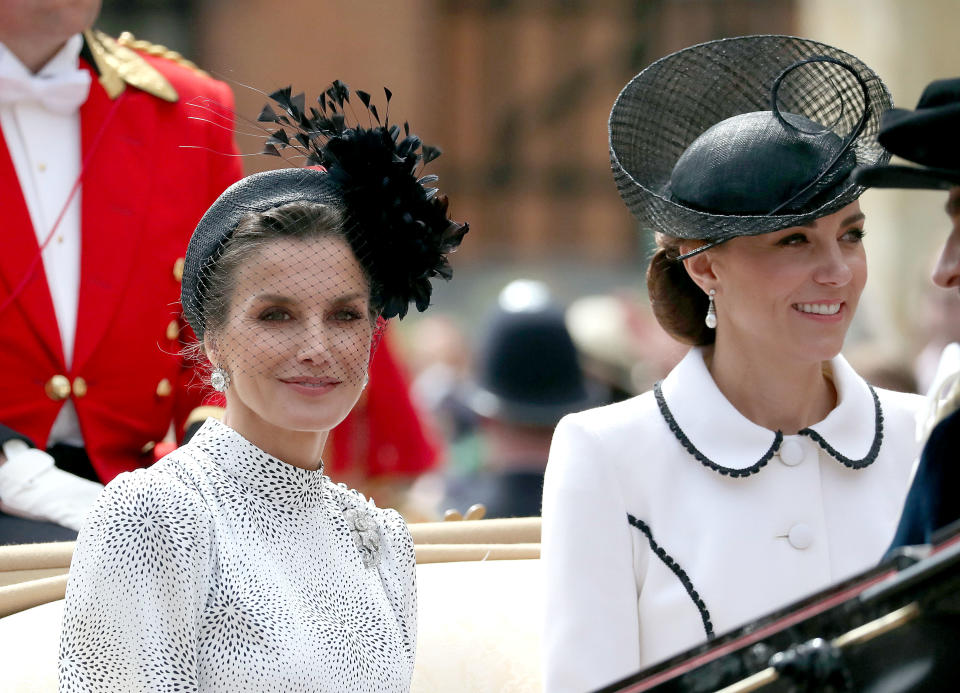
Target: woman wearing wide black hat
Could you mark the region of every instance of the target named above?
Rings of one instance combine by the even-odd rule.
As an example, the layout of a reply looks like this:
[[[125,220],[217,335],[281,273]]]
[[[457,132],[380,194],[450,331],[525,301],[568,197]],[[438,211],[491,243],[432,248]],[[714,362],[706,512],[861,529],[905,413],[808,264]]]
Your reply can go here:
[[[190,441],[149,469],[122,474],[104,489],[79,536],[67,590],[60,655],[60,690],[361,691],[409,691],[416,647],[416,595],[413,541],[401,517],[325,477],[320,456],[328,431],[342,421],[361,395],[380,321],[429,304],[432,277],[451,277],[446,255],[457,247],[467,228],[448,220],[446,199],[425,185],[436,177],[418,177],[421,166],[438,152],[384,121],[364,93],[358,91],[364,125],[346,126],[347,87],[338,81],[310,112],[285,89],[273,95],[281,110],[265,109],[259,120],[272,123],[267,152],[291,145],[313,166],[255,174],[228,188],[201,219],[186,253],[182,290],[183,310],[211,363],[210,386],[226,395],[223,422],[210,418]]]
[[[871,388],[839,354],[866,279],[860,192],[848,175],[857,164],[884,162],[889,156],[876,141],[877,125],[890,97],[877,76],[857,58],[827,45],[793,37],[755,36],[709,42],[665,57],[638,74],[620,93],[610,116],[610,150],[615,179],[624,201],[645,227],[656,231],[659,248],[650,265],[647,284],[656,318],[671,335],[695,348],[654,390],[622,403],[565,417],[555,433],[544,489],[542,554],[546,578],[545,672],[548,691],[581,691],[605,685],[877,563],[891,538],[917,451],[913,416],[921,398]]]

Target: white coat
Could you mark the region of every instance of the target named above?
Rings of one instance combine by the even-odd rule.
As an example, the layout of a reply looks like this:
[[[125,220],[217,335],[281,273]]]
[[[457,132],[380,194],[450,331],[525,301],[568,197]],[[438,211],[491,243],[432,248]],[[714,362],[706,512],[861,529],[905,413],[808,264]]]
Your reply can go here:
[[[543,640],[546,690],[582,693],[606,685],[866,569],[879,561],[891,541],[920,447],[915,434],[915,414],[924,401],[921,397],[880,390],[873,391],[840,355],[829,363],[839,402],[822,422],[778,442],[778,434],[748,421],[721,394],[705,365],[702,349],[694,348],[662,383],[660,405],[654,390],[620,403],[564,417],[555,431],[543,489],[542,561],[545,574],[546,620]]]

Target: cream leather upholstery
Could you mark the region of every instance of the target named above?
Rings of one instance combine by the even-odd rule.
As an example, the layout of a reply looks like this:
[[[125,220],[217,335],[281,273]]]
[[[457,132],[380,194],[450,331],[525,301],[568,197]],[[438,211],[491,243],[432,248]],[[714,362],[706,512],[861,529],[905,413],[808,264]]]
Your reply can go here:
[[[488,520],[411,524],[417,555],[418,601],[418,645],[412,692],[459,691],[467,692],[540,691],[542,687],[539,663],[540,625],[543,605],[540,596],[539,517],[510,520]],[[0,687],[4,692],[57,691],[57,661],[64,590],[73,544],[64,543],[0,548],[0,652],[4,653]]]
[[[496,560],[418,564],[419,627],[417,655],[412,688],[412,693],[433,693],[451,691],[500,693],[532,693],[542,691],[540,668],[540,630],[542,607],[538,560]]]
[[[57,691],[57,675],[59,640],[63,602],[60,598],[0,619],[0,649],[4,654],[3,670],[0,679],[5,693],[52,693]]]

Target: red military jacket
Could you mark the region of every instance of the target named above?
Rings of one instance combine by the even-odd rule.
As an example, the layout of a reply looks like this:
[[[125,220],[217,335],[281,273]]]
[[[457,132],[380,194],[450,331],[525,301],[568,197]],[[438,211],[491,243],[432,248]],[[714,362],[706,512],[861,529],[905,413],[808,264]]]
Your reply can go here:
[[[104,483],[118,474],[152,462],[151,445],[165,438],[172,424],[179,435],[191,411],[200,404],[204,394],[194,369],[180,354],[185,328],[179,305],[182,259],[194,227],[213,200],[242,174],[232,137],[233,98],[228,86],[174,60],[125,47],[104,36],[88,33],[80,64],[94,74],[90,94],[80,111],[83,161],[90,157],[81,187],[81,268],[74,356],[70,369],[65,365],[56,319],[42,262],[37,263],[22,291],[0,314],[0,422],[44,448],[52,425],[67,397],[74,402],[88,455]],[[3,229],[0,257],[0,307],[23,280],[38,253],[38,242],[7,147],[0,133],[0,205]],[[217,104],[218,116],[196,105],[206,99]]]

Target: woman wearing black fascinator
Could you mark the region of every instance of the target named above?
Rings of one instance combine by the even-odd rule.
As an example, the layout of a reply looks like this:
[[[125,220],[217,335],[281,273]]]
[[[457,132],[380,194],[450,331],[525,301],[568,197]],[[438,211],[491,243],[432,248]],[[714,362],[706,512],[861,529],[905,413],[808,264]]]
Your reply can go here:
[[[613,106],[609,123],[611,164],[621,197],[643,226],[655,232],[658,246],[646,276],[653,310],[666,331],[692,348],[679,365],[651,391],[622,403],[569,416],[557,426],[545,479],[542,548],[546,584],[545,671],[548,691],[591,691],[672,656],[876,564],[891,540],[917,452],[914,417],[921,398],[871,388],[839,354],[866,280],[863,215],[857,202],[862,190],[849,176],[856,165],[882,163],[890,157],[876,141],[880,114],[889,107],[889,94],[879,78],[857,58],[825,44],[786,36],[751,36],[715,41],[682,50],[650,65],[626,85]]]
[[[413,541],[401,517],[325,477],[321,453],[328,432],[347,416],[364,389],[369,361],[383,320],[429,306],[432,278],[452,276],[446,255],[457,248],[468,227],[448,219],[446,198],[429,186],[436,176],[419,177],[423,165],[440,153],[377,111],[368,94],[356,91],[353,103],[346,85],[335,82],[310,109],[287,88],[270,96],[280,109],[266,107],[259,119],[270,126],[266,154],[292,148],[307,165],[251,175],[226,190],[199,222],[186,252],[181,303],[203,354],[210,362],[209,386],[225,395],[224,420],[209,419],[190,441],[148,469],[122,474],[104,489],[78,538],[67,590],[60,655],[60,690],[357,691],[409,691],[416,647],[416,595]],[[345,113],[364,120],[350,126]]]

